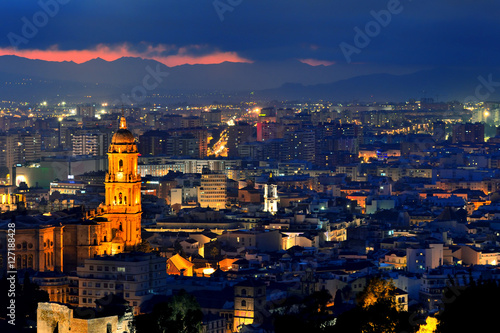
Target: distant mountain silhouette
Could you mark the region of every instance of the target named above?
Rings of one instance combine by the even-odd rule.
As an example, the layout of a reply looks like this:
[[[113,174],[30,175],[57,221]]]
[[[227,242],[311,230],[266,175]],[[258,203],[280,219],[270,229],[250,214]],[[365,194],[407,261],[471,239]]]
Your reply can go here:
[[[425,70],[403,75],[379,74],[362,67],[355,67],[351,65],[311,66],[298,61],[241,63],[225,63],[210,65],[185,65],[168,67],[156,61],[137,58],[121,58],[114,61],[107,61],[99,58],[80,64],[72,62],[53,62],[27,59],[15,56],[0,56],[0,97],[4,100],[18,100],[36,102],[43,100],[72,102],[111,101],[118,98],[123,94],[130,95],[133,91],[146,90],[148,96],[144,101],[176,102],[181,101],[197,102],[235,100],[250,96],[255,99],[275,100],[310,100],[325,99],[342,102],[355,100],[366,101],[405,101],[411,98],[431,97],[443,100],[462,100],[467,96],[474,95],[476,87],[480,83],[477,77],[481,75],[486,79],[492,74],[492,81],[500,81],[500,73],[486,70],[465,70],[437,69]],[[489,93],[488,99],[499,99],[500,87],[495,86],[492,93],[484,89],[480,90],[482,94]],[[169,76],[161,75],[159,85],[151,88],[156,81],[147,75],[156,70]],[[358,74],[353,77],[352,73],[355,68]]]
[[[422,97],[434,98],[435,100],[446,101],[456,100],[463,103],[467,97],[475,97],[481,101],[500,99],[500,87],[496,87],[490,92],[487,87],[482,87],[476,97],[476,87],[482,83],[477,77],[482,76],[487,82],[491,73],[493,83],[500,82],[500,72],[464,70],[438,69],[420,71],[412,74],[401,75],[377,74],[356,77],[331,83],[306,86],[299,84],[285,84],[276,89],[263,90],[256,94],[256,98],[277,99],[293,99],[297,96],[305,96],[313,100],[323,99],[327,100],[346,101],[353,100],[385,102],[392,102],[406,101],[412,98],[418,99]]]

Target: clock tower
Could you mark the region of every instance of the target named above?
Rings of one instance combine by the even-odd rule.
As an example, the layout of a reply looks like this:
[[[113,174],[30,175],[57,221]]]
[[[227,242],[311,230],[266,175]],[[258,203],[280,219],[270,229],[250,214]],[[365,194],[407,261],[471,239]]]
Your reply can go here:
[[[112,246],[112,254],[133,250],[135,246],[141,242],[141,216],[142,212],[141,201],[141,179],[137,169],[139,155],[133,134],[127,128],[126,119],[122,113],[119,128],[113,137],[108,152],[108,170],[105,180],[105,201],[103,209],[104,213],[104,217],[108,220],[108,230]]]

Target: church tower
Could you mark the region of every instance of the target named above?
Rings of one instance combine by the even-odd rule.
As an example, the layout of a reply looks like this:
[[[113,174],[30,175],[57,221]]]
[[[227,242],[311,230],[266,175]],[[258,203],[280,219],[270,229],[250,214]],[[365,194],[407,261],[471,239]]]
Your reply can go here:
[[[114,135],[108,151],[108,170],[105,180],[105,201],[103,209],[105,217],[108,221],[107,233],[109,233],[108,239],[112,241],[112,254],[133,250],[135,246],[141,242],[141,216],[142,212],[141,203],[141,179],[137,169],[139,155],[133,134],[127,128],[126,119],[122,113],[118,130]]]
[[[278,202],[279,200],[276,181],[273,178],[271,172],[268,182],[264,186],[264,210],[265,212],[269,212],[274,215],[278,210]]]

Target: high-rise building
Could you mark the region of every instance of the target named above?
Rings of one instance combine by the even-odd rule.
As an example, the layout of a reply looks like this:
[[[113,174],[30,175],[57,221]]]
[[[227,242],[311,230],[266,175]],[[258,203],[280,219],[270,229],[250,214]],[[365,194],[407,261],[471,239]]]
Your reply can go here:
[[[433,132],[432,134],[433,138],[436,142],[440,142],[446,140],[447,135],[446,134],[446,123],[442,121],[438,121],[433,123]]]
[[[22,134],[20,138],[21,146],[21,151],[22,163],[26,163],[40,160],[41,146],[41,142],[42,142],[40,134]]]
[[[0,166],[4,166],[8,167],[10,172],[12,172],[12,166],[16,164],[24,164],[30,162],[37,161],[40,159],[41,147],[41,134],[15,133],[11,134],[0,135]]]
[[[253,126],[247,123],[239,123],[235,125],[228,127],[228,137],[227,142],[228,156],[233,157],[238,155],[238,149],[239,145],[243,143],[255,141],[253,134],[254,130]]]
[[[180,137],[186,134],[190,134],[194,136],[198,141],[198,150],[199,154],[198,158],[206,158],[208,149],[208,133],[206,128],[200,127],[191,127],[193,128],[188,128],[172,129],[167,132],[171,136],[176,136]]]
[[[202,121],[204,126],[219,126],[222,121],[222,114],[221,110],[217,109],[213,109],[213,110],[206,112],[202,112],[201,115]]]
[[[468,142],[473,143],[484,143],[485,128],[484,123],[464,123],[462,124],[456,124],[453,126],[452,137],[452,143]]]
[[[283,132],[279,129],[280,125],[275,122],[260,122],[258,123],[257,124],[257,141],[266,141],[272,139],[280,138]]]
[[[202,172],[198,194],[198,202],[201,207],[209,207],[217,210],[226,208],[227,194],[227,182],[225,173],[220,173],[211,171],[207,168],[203,168]]]
[[[94,118],[96,109],[95,106],[87,105],[85,106],[77,106],[77,115],[81,116],[85,118]]]
[[[202,121],[200,117],[194,116],[189,116],[187,117],[182,117],[180,121],[181,123],[181,128],[190,128],[199,127],[202,125]]]
[[[105,134],[84,132],[76,134],[72,138],[72,145],[73,155],[90,155],[99,156],[104,155],[105,149],[107,146],[107,139]]]
[[[20,144],[18,135],[11,135],[5,134],[0,136],[0,166],[4,166],[8,168],[11,173],[13,164],[21,163]]]
[[[263,160],[272,160],[281,161],[286,159],[287,153],[285,148],[284,150],[285,144],[285,140],[283,139],[271,139],[264,142],[263,150],[262,155],[263,153]]]
[[[72,120],[61,120],[59,123],[59,144],[62,149],[72,150],[72,138],[73,136],[79,128],[81,128],[82,124],[83,123],[79,122]]]
[[[191,134],[187,133],[180,136],[171,136],[166,139],[165,146],[165,155],[175,157],[179,156],[195,158],[199,157],[199,138]]]
[[[288,160],[295,160],[306,161],[314,163],[315,159],[315,132],[312,130],[300,130],[298,131],[285,133],[285,137],[284,137],[286,145],[287,157]]]
[[[142,156],[151,155],[161,155],[165,154],[165,146],[168,135],[166,131],[155,130],[153,131],[148,131],[139,137],[139,149]]]

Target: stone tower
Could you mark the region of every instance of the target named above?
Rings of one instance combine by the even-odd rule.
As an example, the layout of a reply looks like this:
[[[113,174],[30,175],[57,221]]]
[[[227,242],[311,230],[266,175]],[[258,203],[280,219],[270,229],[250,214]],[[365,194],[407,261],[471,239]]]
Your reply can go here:
[[[103,206],[103,215],[108,221],[106,230],[108,241],[112,242],[112,254],[133,250],[135,246],[141,242],[141,216],[142,212],[141,203],[141,178],[138,172],[138,155],[139,155],[133,134],[127,128],[126,119],[122,113],[118,130],[114,135],[108,150],[108,170],[105,180],[105,202]]]
[[[240,331],[241,327],[245,325],[256,324],[262,324],[265,318],[266,296],[266,285],[264,282],[251,279],[240,282],[234,286],[234,314],[233,331],[236,332]]]

